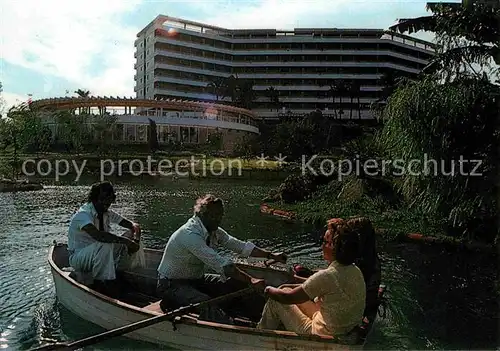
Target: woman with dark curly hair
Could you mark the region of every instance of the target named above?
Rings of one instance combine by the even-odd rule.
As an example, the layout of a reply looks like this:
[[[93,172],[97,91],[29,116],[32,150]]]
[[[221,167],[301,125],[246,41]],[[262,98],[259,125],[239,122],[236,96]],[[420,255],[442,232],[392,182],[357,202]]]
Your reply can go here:
[[[381,282],[381,263],[377,253],[376,236],[375,230],[370,220],[365,217],[356,217],[346,220],[338,219],[339,223],[343,221],[354,231],[359,235],[359,244],[360,248],[358,256],[354,262],[360,269],[363,275],[366,287],[366,299],[364,317],[368,316],[372,314],[378,309],[379,303],[379,286]],[[294,265],[295,278],[297,282],[303,282],[315,272],[300,265]]]
[[[347,334],[362,322],[365,305],[366,289],[362,272],[355,264],[360,249],[359,234],[343,219],[332,219],[328,221],[328,229],[324,235],[322,244],[323,258],[328,262],[329,266],[313,274],[301,284],[282,285],[278,288],[266,287],[265,294],[268,299],[261,318],[257,327],[263,329],[278,329],[282,324],[286,330],[302,334],[328,335],[338,337]]]

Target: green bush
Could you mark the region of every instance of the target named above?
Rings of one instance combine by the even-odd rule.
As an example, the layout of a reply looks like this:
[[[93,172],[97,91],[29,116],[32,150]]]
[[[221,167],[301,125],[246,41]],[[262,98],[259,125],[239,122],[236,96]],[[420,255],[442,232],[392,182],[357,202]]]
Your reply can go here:
[[[412,170],[416,175],[407,172],[395,178],[394,184],[411,208],[418,207],[427,216],[446,218],[450,231],[454,235],[465,235],[491,241],[498,234],[495,226],[478,230],[478,223],[493,223],[496,217],[497,201],[497,172],[499,136],[498,118],[499,104],[499,87],[483,80],[464,78],[458,79],[451,83],[441,84],[434,79],[428,78],[417,82],[408,82],[397,90],[391,98],[383,114],[385,126],[377,141],[387,158],[393,160],[401,159],[407,166],[411,160],[422,160]],[[483,174],[477,177],[469,173],[475,170],[476,163],[463,163],[461,175],[459,159],[466,160],[480,160],[481,164],[474,172]],[[424,155],[430,160],[436,160],[438,168],[431,169],[432,163],[424,164]],[[449,173],[452,169],[455,173],[452,177]],[[440,170],[444,164],[445,174]]]

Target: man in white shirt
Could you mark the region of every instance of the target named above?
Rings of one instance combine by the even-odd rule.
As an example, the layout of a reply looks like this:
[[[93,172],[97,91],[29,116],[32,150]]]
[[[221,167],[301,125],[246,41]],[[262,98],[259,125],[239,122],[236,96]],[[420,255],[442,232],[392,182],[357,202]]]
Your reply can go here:
[[[158,293],[162,298],[161,307],[164,311],[199,302],[244,288],[249,285],[253,285],[257,290],[263,290],[266,286],[264,280],[255,278],[238,269],[232,261],[223,257],[213,249],[218,244],[245,257],[261,257],[286,263],[286,255],[282,253],[275,254],[257,247],[252,242],[244,242],[229,235],[226,231],[219,227],[223,217],[224,211],[223,201],[210,194],[198,199],[194,208],[194,215],[170,237],[165,248],[163,256],[158,268]],[[199,310],[200,319],[226,323],[232,322],[222,309],[216,306],[208,306]],[[204,274],[207,267],[212,269],[217,274]]]
[[[94,280],[92,288],[113,297],[117,295],[116,271],[119,266],[125,267],[128,263],[129,256],[138,250],[141,231],[138,224],[124,218],[109,208],[116,198],[113,186],[108,182],[101,182],[93,185],[88,196],[88,201],[75,213],[71,219],[68,231],[68,238],[69,264],[76,272],[90,273]],[[117,224],[130,230],[128,235],[119,236],[110,233],[110,223]]]

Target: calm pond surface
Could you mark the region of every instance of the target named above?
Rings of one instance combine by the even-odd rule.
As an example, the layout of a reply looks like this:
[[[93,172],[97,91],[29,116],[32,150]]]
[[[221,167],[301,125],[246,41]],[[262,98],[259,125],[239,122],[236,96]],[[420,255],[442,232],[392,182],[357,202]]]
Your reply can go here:
[[[460,255],[414,245],[383,244],[380,253],[383,263],[383,279],[388,288],[389,306],[385,320],[380,318],[366,345],[368,349],[497,349],[498,311],[494,289],[497,267],[495,259],[481,255]],[[58,304],[47,260],[48,249],[54,240],[65,243],[67,226],[71,215],[81,204],[87,195],[88,185],[47,186],[43,191],[0,195],[0,349],[27,349],[38,345],[40,341],[46,342],[77,339],[101,332],[100,328],[78,318]],[[227,181],[158,180],[160,181],[117,183],[118,197],[114,208],[124,215],[141,223],[144,232],[143,237],[147,246],[163,250],[170,234],[191,216],[193,203],[197,196],[210,192],[225,199],[227,209],[223,227],[239,238],[252,240],[259,246],[277,251],[287,251],[290,257],[289,264],[297,262],[313,267],[323,267],[320,249],[310,233],[312,229],[306,224],[286,222],[273,217],[260,214],[258,207],[260,201],[275,183],[259,183]],[[153,345],[136,342],[122,337],[88,348],[96,350],[153,349]]]

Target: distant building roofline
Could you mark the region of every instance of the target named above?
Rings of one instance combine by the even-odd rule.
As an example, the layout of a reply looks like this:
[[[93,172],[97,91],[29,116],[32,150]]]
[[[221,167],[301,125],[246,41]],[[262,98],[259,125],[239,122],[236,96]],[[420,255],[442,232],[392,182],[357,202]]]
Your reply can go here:
[[[407,35],[386,29],[368,28],[297,28],[286,30],[255,28],[248,28],[232,29],[215,26],[204,23],[163,15],[159,15],[137,34],[137,37],[139,37],[156,24],[162,25],[166,22],[176,22],[188,26],[192,26],[215,31],[222,32],[229,34],[239,34],[247,32],[254,33],[270,34],[287,33],[294,33],[298,34],[303,33],[332,33],[336,32],[341,33],[370,33],[383,35],[384,34],[390,34],[398,37],[407,39],[434,47],[434,43]]]

